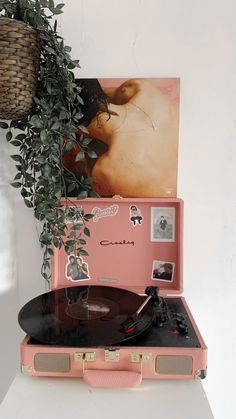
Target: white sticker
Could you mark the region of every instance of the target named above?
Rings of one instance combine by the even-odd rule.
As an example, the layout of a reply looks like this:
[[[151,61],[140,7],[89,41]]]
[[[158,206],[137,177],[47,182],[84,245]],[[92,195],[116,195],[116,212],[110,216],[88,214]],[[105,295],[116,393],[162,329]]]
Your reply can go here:
[[[98,207],[94,207],[91,212],[93,215],[94,213],[93,221],[96,222],[97,222],[102,218],[113,216],[114,216],[118,213],[119,207],[119,206],[114,204],[109,207],[102,209]]]

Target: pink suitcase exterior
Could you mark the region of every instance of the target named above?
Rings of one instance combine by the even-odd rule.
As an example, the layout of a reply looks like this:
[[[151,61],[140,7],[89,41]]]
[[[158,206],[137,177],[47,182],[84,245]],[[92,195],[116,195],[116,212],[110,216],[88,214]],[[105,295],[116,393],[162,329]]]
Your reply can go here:
[[[179,199],[146,199],[138,198],[104,199],[88,199],[81,201],[70,199],[70,207],[82,207],[85,213],[93,213],[94,217],[88,224],[91,234],[85,247],[90,256],[83,256],[81,262],[85,265],[86,278],[76,278],[70,265],[70,258],[64,251],[55,249],[55,254],[52,261],[52,290],[79,285],[100,285],[126,289],[142,295],[147,286],[158,286],[163,297],[180,299],[191,323],[198,342],[194,347],[175,347],[154,345],[150,346],[129,345],[101,347],[64,347],[53,345],[46,345],[35,342],[27,335],[21,345],[21,359],[22,371],[26,374],[41,376],[82,377],[90,386],[115,387],[133,387],[139,385],[143,378],[160,379],[182,379],[200,377],[205,378],[207,366],[207,349],[184,298],[178,296],[182,291],[183,277],[183,202]],[[171,275],[165,277],[161,271],[165,265],[171,267]],[[79,220],[68,219],[68,228]],[[167,219],[168,231],[164,227]]]

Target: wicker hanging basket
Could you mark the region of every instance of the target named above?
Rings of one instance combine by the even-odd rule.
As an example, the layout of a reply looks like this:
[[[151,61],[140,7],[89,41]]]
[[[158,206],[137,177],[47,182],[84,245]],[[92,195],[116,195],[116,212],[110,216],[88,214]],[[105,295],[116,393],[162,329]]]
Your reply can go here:
[[[39,65],[40,51],[40,42],[37,34],[35,30],[23,22],[3,17],[0,17],[0,119],[19,119],[29,114],[31,110],[34,96],[36,91]]]

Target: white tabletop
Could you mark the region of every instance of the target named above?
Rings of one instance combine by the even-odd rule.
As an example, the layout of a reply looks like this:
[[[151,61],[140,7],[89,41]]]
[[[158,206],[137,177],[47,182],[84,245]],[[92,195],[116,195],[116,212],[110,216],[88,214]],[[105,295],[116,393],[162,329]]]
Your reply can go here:
[[[150,418],[181,419],[214,419],[200,380],[189,381],[185,380],[167,381],[144,380],[140,387],[133,389],[113,389],[91,388],[84,384],[81,379],[71,378],[53,378],[31,377],[24,376],[18,373],[0,407],[0,419],[39,419],[52,417],[59,419],[73,418],[90,419],[142,419]]]

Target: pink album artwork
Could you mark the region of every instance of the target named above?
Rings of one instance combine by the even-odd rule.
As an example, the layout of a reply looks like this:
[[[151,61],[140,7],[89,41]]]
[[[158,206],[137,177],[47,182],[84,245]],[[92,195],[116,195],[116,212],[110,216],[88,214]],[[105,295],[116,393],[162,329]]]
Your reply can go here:
[[[78,160],[78,154],[81,150],[79,143],[82,132],[78,129],[78,145],[65,155],[65,167],[77,176],[83,175],[94,178],[93,189],[102,197],[110,197],[117,195],[124,197],[177,197],[177,189],[178,144],[179,136],[179,105],[180,83],[179,78],[166,78],[114,79],[77,79],[76,81],[81,90],[80,95],[85,104],[80,106],[83,116],[80,123],[87,128],[87,136],[93,140],[89,143],[90,153],[84,153],[84,158]]]

